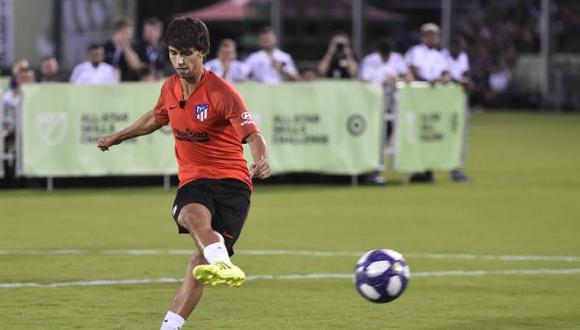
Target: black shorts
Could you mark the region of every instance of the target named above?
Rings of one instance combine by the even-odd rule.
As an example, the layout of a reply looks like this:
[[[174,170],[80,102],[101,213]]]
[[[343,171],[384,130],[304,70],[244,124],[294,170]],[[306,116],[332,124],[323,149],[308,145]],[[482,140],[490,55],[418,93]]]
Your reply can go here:
[[[231,257],[234,253],[233,246],[239,237],[250,207],[250,197],[251,193],[247,184],[237,179],[201,179],[189,183],[178,189],[172,210],[173,219],[175,220],[180,234],[186,234],[190,232],[177,222],[178,217],[182,208],[188,204],[197,203],[204,205],[210,212],[212,217],[211,222],[212,228],[223,236],[227,250]]]

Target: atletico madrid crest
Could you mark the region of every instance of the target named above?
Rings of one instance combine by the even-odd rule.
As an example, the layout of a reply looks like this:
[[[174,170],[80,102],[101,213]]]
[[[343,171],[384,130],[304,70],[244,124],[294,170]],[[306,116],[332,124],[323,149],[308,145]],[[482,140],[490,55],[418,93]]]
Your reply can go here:
[[[195,106],[195,110],[196,118],[201,122],[205,121],[208,118],[209,106],[208,104],[198,104]]]

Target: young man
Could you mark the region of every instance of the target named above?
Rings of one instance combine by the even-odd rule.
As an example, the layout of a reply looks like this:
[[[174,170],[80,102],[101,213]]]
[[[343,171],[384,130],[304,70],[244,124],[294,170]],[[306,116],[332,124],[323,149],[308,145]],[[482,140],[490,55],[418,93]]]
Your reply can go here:
[[[440,44],[440,29],[435,23],[427,23],[422,25],[420,29],[421,35],[421,43],[410,48],[405,55],[405,60],[411,71],[415,80],[425,81],[433,84],[437,82],[448,82],[450,79],[448,67],[444,57],[439,48]]]
[[[40,65],[40,73],[39,82],[44,83],[60,82],[64,82],[67,80],[60,71],[60,67],[58,61],[55,56],[51,55],[47,55],[42,57]]]
[[[170,310],[161,326],[161,330],[180,329],[201,298],[204,284],[224,284],[238,288],[245,280],[245,273],[230,262],[230,256],[234,253],[233,246],[239,236],[249,209],[252,184],[251,177],[263,179],[270,175],[266,145],[240,96],[230,84],[204,68],[203,60],[209,51],[209,32],[202,21],[189,17],[179,17],[170,22],[163,41],[168,47],[170,60],[177,73],[165,80],[157,105],[129,127],[111,135],[102,137],[98,142],[98,147],[103,151],[127,139],[151,133],[170,122],[175,140],[175,151],[179,169],[179,187],[172,211],[180,233],[190,233],[198,247],[188,266],[184,282],[174,298]],[[249,144],[254,162],[249,169],[244,158],[242,145],[245,141]]]
[[[77,65],[74,68],[69,79],[71,83],[80,84],[114,84],[119,82],[119,77],[113,66],[104,62],[104,50],[103,45],[92,43],[87,47],[88,60]]]
[[[143,67],[148,65],[154,69],[155,80],[163,77],[163,74],[168,65],[167,51],[162,43],[163,31],[164,27],[162,21],[155,17],[146,18],[143,24],[142,36],[142,40],[136,45],[135,50],[141,61]],[[138,76],[142,75],[141,69],[138,69]]]
[[[142,67],[142,63],[132,45],[132,40],[134,36],[134,25],[132,19],[125,17],[117,19],[113,26],[113,33],[110,39],[104,43],[105,62],[111,65],[120,72],[120,81],[138,81],[137,71]]]
[[[366,82],[382,84],[384,86],[394,86],[399,79],[407,82],[411,80],[411,75],[409,69],[402,56],[392,49],[391,41],[387,39],[381,39],[377,45],[377,51],[365,56],[362,61],[359,75],[360,79]]]
[[[295,81],[300,79],[299,75],[291,55],[281,50],[277,46],[277,37],[274,31],[271,27],[264,27],[261,31],[259,37],[260,46],[261,50],[255,52],[249,55],[245,62],[248,67],[251,78],[255,81],[268,84],[278,84],[284,81]]]
[[[445,83],[449,82],[451,78],[449,72],[446,61],[439,48],[440,42],[440,29],[435,23],[427,23],[422,25],[420,29],[421,37],[421,43],[410,48],[405,55],[405,61],[410,69],[414,79],[418,81],[425,81],[432,85],[439,83]],[[411,173],[410,182],[415,183],[433,183],[435,180],[433,170],[428,170],[424,172]]]
[[[323,77],[333,79],[350,79],[356,77],[358,66],[357,61],[350,46],[350,38],[344,33],[340,32],[335,34],[331,39],[329,46],[324,56],[318,64],[318,72]]]
[[[237,53],[235,40],[229,39],[224,39],[220,42],[217,54],[217,58],[210,60],[205,63],[206,68],[229,82],[236,83],[242,82],[248,79],[249,69],[243,62],[237,60]]]

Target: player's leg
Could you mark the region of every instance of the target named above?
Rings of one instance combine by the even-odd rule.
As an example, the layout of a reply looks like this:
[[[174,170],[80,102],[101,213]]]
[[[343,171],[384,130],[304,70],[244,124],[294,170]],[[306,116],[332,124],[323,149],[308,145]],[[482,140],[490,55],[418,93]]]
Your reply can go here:
[[[190,315],[199,302],[203,293],[203,284],[194,278],[192,273],[194,268],[199,265],[206,262],[201,252],[201,249],[197,249],[188,264],[184,280],[180,288],[175,295],[172,302],[170,310],[167,314],[161,326],[160,330],[170,330],[179,329]]]
[[[243,182],[233,179],[223,179],[214,181],[211,189],[214,200],[211,226],[221,237],[230,257],[234,254],[234,245],[240,235],[247,216],[249,211],[251,193],[247,185]],[[240,286],[245,280],[245,274],[231,262],[219,265],[219,270],[212,262],[208,265],[200,265],[194,269],[194,276],[203,283],[215,285],[224,283],[236,287]]]
[[[206,206],[198,203],[192,203],[184,206],[181,210],[177,220],[179,224],[187,229],[195,241],[198,247],[204,252],[205,248],[213,244],[221,242],[220,235],[214,231],[211,225],[212,214]],[[227,251],[225,251],[228,261]]]
[[[221,235],[212,229],[212,216],[210,211],[204,205],[196,203],[186,205],[182,208],[178,217],[178,223],[182,226],[187,229],[194,239],[199,249],[203,251],[203,255],[208,264],[199,266],[194,268],[194,276],[203,283],[212,285],[225,284],[232,286],[240,286],[245,280],[245,275],[243,271],[236,266],[232,264],[228,252]]]

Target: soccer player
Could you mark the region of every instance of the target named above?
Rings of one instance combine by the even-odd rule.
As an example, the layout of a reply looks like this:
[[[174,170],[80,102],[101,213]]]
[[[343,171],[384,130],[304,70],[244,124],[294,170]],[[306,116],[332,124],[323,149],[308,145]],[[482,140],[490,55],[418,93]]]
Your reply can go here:
[[[238,288],[245,280],[245,273],[231,262],[230,257],[234,253],[233,246],[239,236],[249,209],[252,178],[266,179],[270,174],[270,169],[266,145],[239,94],[230,84],[203,67],[203,61],[209,50],[209,33],[204,23],[196,18],[178,17],[171,22],[164,37],[164,42],[168,48],[170,60],[177,73],[165,81],[156,106],[127,128],[102,138],[97,143],[99,148],[104,151],[125,140],[150,133],[167,124],[171,125],[175,141],[175,150],[179,171],[179,186],[172,212],[180,233],[189,233],[194,239],[197,249],[188,265],[185,280],[173,299],[173,303],[161,326],[161,330],[180,329],[201,298],[204,284],[216,285],[221,283]],[[254,162],[249,169],[243,155],[243,142],[249,143]]]

